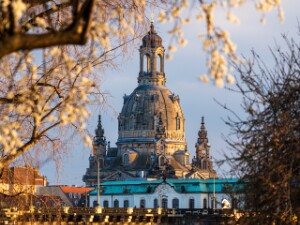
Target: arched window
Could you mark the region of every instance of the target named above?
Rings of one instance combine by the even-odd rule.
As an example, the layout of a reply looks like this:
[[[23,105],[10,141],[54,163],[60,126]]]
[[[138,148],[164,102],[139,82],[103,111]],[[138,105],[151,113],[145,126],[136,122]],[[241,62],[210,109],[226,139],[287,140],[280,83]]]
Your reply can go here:
[[[151,65],[150,60],[150,56],[146,54],[145,56],[144,54],[143,64],[143,68],[144,72],[145,72],[149,73],[150,71],[150,63]]]
[[[177,208],[175,209],[179,208],[179,200],[176,198],[175,197],[172,201],[172,208]]]
[[[207,169],[207,161],[205,159],[203,162],[203,169]]]
[[[131,114],[130,116],[130,120],[128,121],[130,121],[129,125],[129,129],[131,129],[132,130],[136,128],[134,128],[136,123],[136,118],[134,114]]]
[[[180,118],[178,113],[177,112],[176,119],[176,130],[180,130]]]
[[[109,206],[109,204],[107,200],[104,200],[103,202],[103,206],[104,208],[108,208]]]
[[[189,163],[189,156],[185,156],[185,165],[188,165]]]
[[[158,208],[159,207],[158,204],[158,199],[154,199],[153,208]]]
[[[123,164],[125,165],[129,165],[130,163],[129,162],[129,158],[128,154],[124,154],[123,157]]]
[[[194,209],[195,207],[195,202],[193,198],[190,198],[189,201],[189,207],[190,209]]]
[[[165,159],[162,155],[159,159],[159,164],[160,166],[164,166],[165,164]]]
[[[114,208],[119,208],[119,202],[116,198],[114,201]]]
[[[203,208],[206,209],[207,207],[207,199],[205,197],[203,200]]]
[[[140,208],[145,208],[146,204],[145,199],[141,198],[143,199],[140,199]]]
[[[162,201],[162,208],[168,208],[168,199],[167,198],[163,198]]]
[[[93,203],[93,207],[97,206],[98,205],[97,200],[94,200]]]
[[[124,208],[128,208],[129,206],[129,201],[128,200],[124,200]]]
[[[156,62],[157,67],[157,71],[159,72],[163,72],[162,69],[162,57],[159,53],[156,58],[157,58],[157,62],[156,60],[157,64]]]
[[[78,200],[75,200],[74,202],[75,206],[78,206]]]

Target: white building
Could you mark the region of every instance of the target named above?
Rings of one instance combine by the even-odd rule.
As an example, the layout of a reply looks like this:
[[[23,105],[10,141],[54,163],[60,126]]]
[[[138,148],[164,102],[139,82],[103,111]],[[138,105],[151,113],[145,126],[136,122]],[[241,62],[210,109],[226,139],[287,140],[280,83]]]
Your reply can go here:
[[[203,209],[211,209],[222,208],[222,202],[225,198],[231,206],[236,207],[241,195],[237,192],[240,190],[241,184],[238,183],[238,179],[209,179],[205,180],[195,179],[169,179],[165,180],[116,181],[109,181],[101,184],[99,196],[100,196],[100,206],[112,208],[126,208],[130,207],[143,208],[171,208],[192,209],[196,208]],[[96,206],[98,197],[97,188],[90,192],[90,206]],[[216,197],[216,201],[214,203],[214,196]]]

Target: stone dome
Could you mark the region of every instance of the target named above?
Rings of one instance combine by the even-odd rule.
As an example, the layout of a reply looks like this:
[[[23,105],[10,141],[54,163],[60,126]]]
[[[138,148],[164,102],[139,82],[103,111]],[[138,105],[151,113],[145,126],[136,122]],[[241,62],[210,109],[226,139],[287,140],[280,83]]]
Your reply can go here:
[[[179,97],[171,92],[169,89],[164,86],[146,85],[140,85],[128,96],[124,95],[124,104],[121,112],[119,116],[119,139],[130,138],[154,138],[159,135],[158,126],[163,126],[164,130],[165,139],[172,140],[185,141],[184,124],[184,117],[179,102]]]

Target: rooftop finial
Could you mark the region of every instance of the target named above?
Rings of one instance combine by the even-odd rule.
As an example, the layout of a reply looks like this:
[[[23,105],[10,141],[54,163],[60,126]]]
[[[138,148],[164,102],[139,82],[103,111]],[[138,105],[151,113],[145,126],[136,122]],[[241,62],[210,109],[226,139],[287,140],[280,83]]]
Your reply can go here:
[[[198,133],[199,138],[207,138],[207,132],[205,127],[204,116],[202,116],[201,127]]]
[[[151,19],[150,32],[153,33],[154,33],[154,15],[155,14],[151,13]]]
[[[207,129],[205,127],[204,116],[202,116],[201,126],[201,130],[205,131]]]
[[[155,14],[151,13],[151,24],[154,24],[154,15]]]

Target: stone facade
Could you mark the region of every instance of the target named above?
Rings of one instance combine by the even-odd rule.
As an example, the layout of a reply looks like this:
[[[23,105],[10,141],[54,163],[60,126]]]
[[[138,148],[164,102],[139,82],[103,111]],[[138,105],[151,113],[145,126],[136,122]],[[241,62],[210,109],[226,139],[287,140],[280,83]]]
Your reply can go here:
[[[179,96],[170,91],[165,85],[166,81],[164,69],[164,54],[165,50],[162,44],[162,38],[155,32],[153,22],[149,31],[142,40],[142,44],[139,49],[140,55],[140,66],[138,78],[138,87],[129,95],[124,95],[124,105],[118,117],[118,139],[116,143],[117,147],[110,147],[110,143],[107,144],[101,122],[101,117],[99,116],[98,126],[96,130],[96,135],[94,139],[94,149],[93,154],[90,158],[90,165],[82,180],[88,185],[96,185],[98,179],[105,180],[121,180],[138,177],[155,179],[163,177],[174,178],[207,178],[216,177],[216,173],[213,169],[212,163],[210,159],[209,147],[207,136],[203,132],[204,120],[203,120],[196,147],[196,156],[191,165],[185,137],[184,115],[181,108]],[[101,177],[98,178],[98,167],[101,172]],[[201,154],[205,150],[205,156]]]

